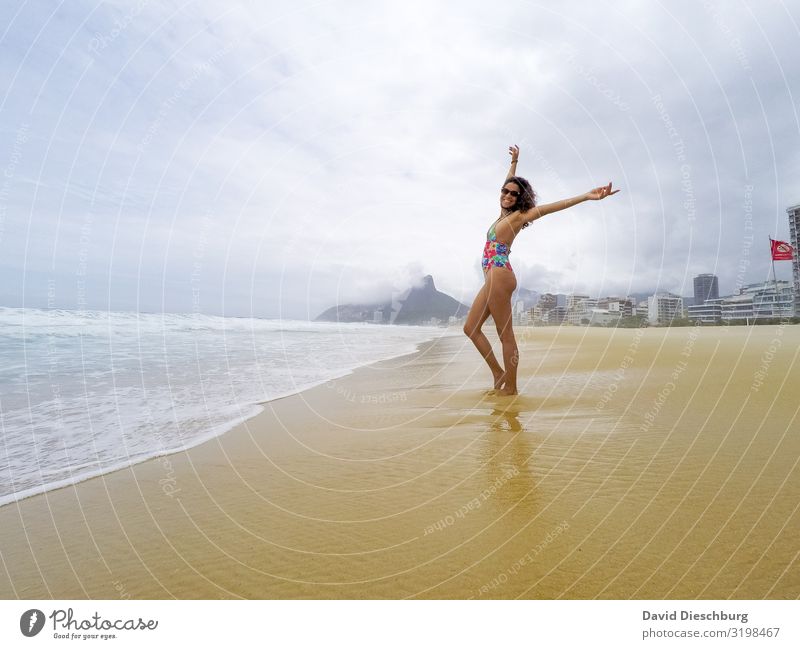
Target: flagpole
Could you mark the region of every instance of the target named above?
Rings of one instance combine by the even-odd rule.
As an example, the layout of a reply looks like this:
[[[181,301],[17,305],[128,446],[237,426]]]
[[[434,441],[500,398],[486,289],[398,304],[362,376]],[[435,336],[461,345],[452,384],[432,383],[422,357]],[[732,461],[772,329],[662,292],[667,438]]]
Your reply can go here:
[[[772,267],[774,284],[775,288],[775,299],[773,305],[773,317],[776,317],[776,311],[778,304],[779,297],[776,276],[775,272],[774,259],[773,249],[771,236],[768,235],[770,242],[770,252]]]

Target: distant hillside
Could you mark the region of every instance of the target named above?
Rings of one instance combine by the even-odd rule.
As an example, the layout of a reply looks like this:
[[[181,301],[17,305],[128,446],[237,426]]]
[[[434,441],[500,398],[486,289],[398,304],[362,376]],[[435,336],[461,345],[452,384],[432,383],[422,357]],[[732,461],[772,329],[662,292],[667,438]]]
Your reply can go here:
[[[527,310],[536,306],[539,298],[539,293],[536,291],[519,287],[516,291],[512,299],[513,302],[522,301],[524,305],[524,309]]]
[[[316,321],[354,322],[375,322],[375,311],[380,311],[379,321],[385,323],[414,325],[427,321],[434,317],[446,323],[450,316],[462,317],[466,315],[469,308],[448,295],[436,290],[432,276],[428,275],[423,278],[422,287],[412,288],[396,298],[373,304],[349,304],[333,306],[317,316]]]
[[[446,322],[450,316],[466,316],[469,308],[448,295],[436,290],[432,276],[428,275],[423,278],[423,286],[419,288],[412,288],[404,299],[398,300],[401,304],[399,311],[393,320],[394,324],[414,324],[435,317]]]
[[[391,312],[391,302],[386,303],[364,304],[348,304],[335,306],[328,309],[315,318],[315,321],[344,322],[374,322],[375,312],[378,310],[382,311],[381,322],[389,322],[389,315]]]

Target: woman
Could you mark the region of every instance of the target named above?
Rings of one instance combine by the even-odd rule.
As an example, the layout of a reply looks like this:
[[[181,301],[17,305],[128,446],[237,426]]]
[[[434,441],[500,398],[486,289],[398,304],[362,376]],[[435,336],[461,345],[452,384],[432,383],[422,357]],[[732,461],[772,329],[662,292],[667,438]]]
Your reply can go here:
[[[494,388],[502,395],[517,395],[517,379],[518,349],[512,327],[511,297],[518,284],[508,258],[511,245],[519,232],[533,221],[547,214],[565,209],[587,200],[600,200],[619,191],[611,191],[612,183],[572,198],[536,207],[536,196],[528,181],[515,175],[520,148],[515,145],[508,148],[512,159],[510,169],[500,195],[501,214],[488,231],[482,261],[485,283],[478,293],[469,311],[463,331],[473,342],[491,369],[494,379]],[[481,330],[483,323],[492,315],[502,345],[505,370],[499,364],[485,335]]]

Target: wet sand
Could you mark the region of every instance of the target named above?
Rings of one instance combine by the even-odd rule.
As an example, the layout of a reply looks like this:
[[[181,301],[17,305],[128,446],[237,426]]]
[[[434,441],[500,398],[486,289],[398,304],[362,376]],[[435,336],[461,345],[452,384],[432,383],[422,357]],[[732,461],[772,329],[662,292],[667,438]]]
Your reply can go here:
[[[798,418],[800,326],[615,330],[596,328],[519,328],[521,394],[515,398],[486,395],[492,377],[472,344],[462,335],[423,345],[417,353],[364,367],[343,378],[267,404],[264,412],[224,435],[195,448],[0,508],[0,595],[4,598],[184,598],[492,598],[779,599],[800,597],[800,467],[800,422]]]

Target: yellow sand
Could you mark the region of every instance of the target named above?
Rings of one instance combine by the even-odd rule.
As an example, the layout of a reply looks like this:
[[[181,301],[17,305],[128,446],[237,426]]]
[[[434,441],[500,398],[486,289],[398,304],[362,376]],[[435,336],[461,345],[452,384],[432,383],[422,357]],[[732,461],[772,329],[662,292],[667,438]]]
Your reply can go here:
[[[0,596],[7,598],[746,598],[799,598],[800,423],[798,417],[800,326],[616,330],[593,328],[522,328],[517,331],[521,352],[520,395],[514,399],[485,395],[491,375],[469,340],[460,335],[423,345],[418,353],[365,367],[344,378],[265,405],[265,412],[221,437],[193,449],[0,508],[1,549]]]

